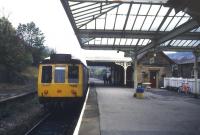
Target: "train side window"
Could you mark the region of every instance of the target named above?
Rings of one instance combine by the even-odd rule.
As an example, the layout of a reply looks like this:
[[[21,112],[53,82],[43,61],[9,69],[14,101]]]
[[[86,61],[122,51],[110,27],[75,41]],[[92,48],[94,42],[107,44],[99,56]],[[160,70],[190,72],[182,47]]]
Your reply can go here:
[[[68,69],[68,82],[71,83],[78,83],[79,81],[79,67],[77,66],[69,66]]]
[[[51,83],[52,79],[52,66],[43,66],[42,69],[42,83]]]
[[[55,67],[54,81],[56,83],[64,83],[65,81],[65,67]]]

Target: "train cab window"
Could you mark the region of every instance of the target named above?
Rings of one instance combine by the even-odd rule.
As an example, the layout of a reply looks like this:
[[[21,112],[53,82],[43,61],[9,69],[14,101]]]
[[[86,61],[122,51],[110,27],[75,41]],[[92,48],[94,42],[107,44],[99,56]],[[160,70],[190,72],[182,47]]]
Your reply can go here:
[[[42,83],[51,83],[52,79],[52,66],[43,66],[42,69]]]
[[[55,71],[54,80],[55,83],[64,83],[65,81],[65,67],[55,67]]]
[[[78,77],[79,79],[79,67],[77,66],[71,65],[73,66],[69,66],[68,69],[68,82],[71,83],[78,83],[79,81]]]

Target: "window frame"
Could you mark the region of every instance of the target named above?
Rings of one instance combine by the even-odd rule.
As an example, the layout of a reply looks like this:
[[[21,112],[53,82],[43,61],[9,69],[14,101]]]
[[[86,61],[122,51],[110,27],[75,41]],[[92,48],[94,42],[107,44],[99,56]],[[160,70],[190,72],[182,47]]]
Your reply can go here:
[[[45,84],[49,84],[53,82],[53,66],[51,65],[42,65],[41,68],[41,75],[40,79],[41,79],[40,83]],[[43,82],[43,67],[51,67],[51,81],[49,82]]]
[[[68,66],[67,80],[69,81],[66,83],[73,84],[79,84],[80,82],[80,78],[78,77],[80,77],[79,73],[80,73],[79,65],[75,64],[69,64]],[[70,78],[69,73],[70,68],[69,67],[73,67],[74,66],[78,68],[78,72],[77,77],[78,81],[76,82],[70,82]]]

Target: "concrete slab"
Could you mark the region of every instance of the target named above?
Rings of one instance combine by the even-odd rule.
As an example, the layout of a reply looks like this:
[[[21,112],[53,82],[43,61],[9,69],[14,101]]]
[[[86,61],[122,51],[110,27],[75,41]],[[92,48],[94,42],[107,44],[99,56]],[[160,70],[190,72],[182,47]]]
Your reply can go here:
[[[145,99],[137,99],[132,97],[133,93],[134,93],[132,89],[126,88],[102,88],[98,87],[97,90],[97,95],[100,114],[100,127],[101,135],[170,135],[200,135],[200,100],[192,98],[188,96],[182,96],[177,94],[177,93],[164,90],[151,90],[145,93]]]

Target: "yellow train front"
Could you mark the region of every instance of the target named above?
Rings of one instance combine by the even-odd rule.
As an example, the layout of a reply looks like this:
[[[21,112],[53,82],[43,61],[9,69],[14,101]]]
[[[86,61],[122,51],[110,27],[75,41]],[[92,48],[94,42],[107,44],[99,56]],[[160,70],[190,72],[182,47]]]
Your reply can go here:
[[[54,103],[59,103],[63,102],[68,103],[72,103],[77,101],[81,101],[84,99],[87,92],[88,86],[88,71],[86,65],[84,65],[81,61],[77,59],[73,59],[71,55],[69,54],[54,54],[50,56],[50,59],[47,59],[41,62],[39,66],[38,81],[38,92],[39,102],[43,104]]]

